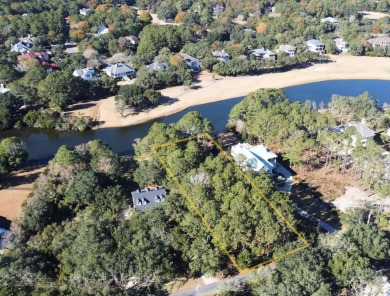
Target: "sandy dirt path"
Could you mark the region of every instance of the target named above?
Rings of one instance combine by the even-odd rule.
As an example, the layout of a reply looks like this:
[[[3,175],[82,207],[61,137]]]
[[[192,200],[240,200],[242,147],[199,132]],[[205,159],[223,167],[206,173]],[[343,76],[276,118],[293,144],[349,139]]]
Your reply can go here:
[[[282,88],[296,85],[329,80],[350,79],[377,79],[390,80],[390,59],[386,58],[370,57],[357,57],[344,55],[346,56],[332,56],[333,62],[325,64],[319,64],[306,68],[293,70],[282,73],[275,73],[252,76],[228,77],[221,77],[214,80],[212,74],[208,73],[202,73],[199,77],[193,88],[189,89],[182,86],[168,88],[161,91],[165,103],[153,109],[135,114],[127,112],[123,118],[115,109],[115,97],[110,97],[99,101],[99,106],[95,105],[91,107],[77,110],[77,113],[87,114],[99,114],[99,120],[102,124],[97,128],[103,128],[129,126],[149,121],[153,119],[170,115],[183,110],[189,107],[244,96],[253,91],[259,88]],[[98,112],[93,109],[99,108]]]
[[[0,217],[6,218],[8,220],[12,221],[16,219],[20,215],[21,211],[21,205],[26,199],[28,195],[31,191],[33,187],[34,182],[39,175],[44,169],[44,167],[37,168],[26,168],[18,172],[11,173],[11,175],[0,179]]]

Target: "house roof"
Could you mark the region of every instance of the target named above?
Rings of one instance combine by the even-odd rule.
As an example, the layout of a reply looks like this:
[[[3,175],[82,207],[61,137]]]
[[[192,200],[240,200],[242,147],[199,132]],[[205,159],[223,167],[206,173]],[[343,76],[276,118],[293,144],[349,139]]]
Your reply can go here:
[[[349,44],[342,38],[337,38],[333,40],[336,45],[338,45]]]
[[[370,138],[374,137],[376,133],[372,130],[363,124],[358,122],[350,122],[349,121],[348,126],[352,126],[356,128],[357,132],[364,138]]]
[[[92,11],[92,9],[87,8],[83,8],[79,10],[80,14],[86,14]]]
[[[232,154],[235,158],[238,154],[242,154],[247,160],[250,167],[254,169],[259,170],[264,168],[267,170],[272,170],[276,166],[269,161],[272,159],[276,159],[277,155],[267,148],[266,146],[262,145],[252,146],[246,143],[242,143],[236,145],[232,147]]]
[[[130,41],[139,42],[139,38],[137,38],[137,37],[133,35],[128,35],[130,36],[126,36],[125,38]]]
[[[9,88],[5,88],[3,84],[1,84],[0,87],[0,93],[3,94],[7,93],[11,90]]]
[[[283,45],[280,45],[278,49],[280,50],[278,51],[295,51],[298,49],[294,46],[286,44],[281,44]]]
[[[262,49],[258,49],[250,50],[248,52],[249,54],[260,55],[270,55],[268,56],[276,55],[275,53],[268,49],[260,48]]]
[[[321,21],[322,23],[325,22],[338,23],[338,20],[336,18],[332,17],[325,17],[327,18],[322,18]]]
[[[187,60],[199,62],[199,60],[189,55],[184,53],[180,53],[181,57],[185,60]]]
[[[135,71],[135,70],[128,66],[122,63],[118,63],[109,66],[103,69],[106,73],[115,75],[122,74],[129,72],[131,72]]]
[[[213,56],[216,57],[230,57],[228,56],[230,55],[223,50],[215,50],[217,51],[212,51]]]
[[[133,206],[137,209],[143,211],[147,209],[153,208],[156,206],[161,205],[164,200],[167,193],[166,192],[165,188],[161,187],[156,187],[154,188],[150,188],[152,189],[147,188],[140,190],[139,189],[135,191],[131,192],[133,201]]]
[[[95,70],[92,68],[84,68],[82,69],[77,69],[73,71],[73,75],[78,76],[83,76],[89,72],[92,71],[94,74]]]
[[[308,40],[307,43],[307,44],[311,44],[315,46],[324,46],[324,44],[318,40],[316,39],[310,39],[312,40]]]
[[[108,29],[103,23],[101,23],[98,28],[98,34],[100,34]]]
[[[377,38],[372,38],[367,40],[367,42],[371,45],[389,45],[390,43],[390,37],[375,37]]]
[[[146,66],[149,70],[158,71],[160,70],[165,71],[169,70],[168,64],[167,63],[163,63],[155,62]]]
[[[18,56],[17,58],[20,59],[28,59],[37,58],[43,56],[47,54],[46,52],[29,52]]]

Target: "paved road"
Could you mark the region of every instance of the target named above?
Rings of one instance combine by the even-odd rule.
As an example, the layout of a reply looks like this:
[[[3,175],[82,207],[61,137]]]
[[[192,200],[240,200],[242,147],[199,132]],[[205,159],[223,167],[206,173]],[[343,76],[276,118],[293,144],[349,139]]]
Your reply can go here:
[[[237,284],[246,280],[250,273],[249,272],[243,275],[238,275],[232,278],[212,283],[202,286],[200,286],[196,288],[170,294],[172,296],[201,296],[210,295],[218,293],[218,288],[221,284],[226,283],[232,282],[236,284]]]

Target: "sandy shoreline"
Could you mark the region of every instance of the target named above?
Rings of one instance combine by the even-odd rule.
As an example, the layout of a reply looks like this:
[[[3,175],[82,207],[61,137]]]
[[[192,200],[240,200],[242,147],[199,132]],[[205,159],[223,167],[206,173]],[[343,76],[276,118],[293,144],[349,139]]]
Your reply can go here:
[[[124,119],[115,109],[115,102],[114,97],[103,99],[93,104],[89,104],[88,108],[82,108],[73,112],[76,114],[83,114],[92,116],[103,123],[96,128],[106,128],[130,126],[146,122],[158,118],[167,116],[181,111],[189,107],[208,103],[241,97],[259,88],[283,88],[296,85],[329,80],[352,79],[371,79],[390,80],[390,59],[386,58],[370,57],[338,56],[332,56],[333,62],[325,64],[318,64],[307,68],[292,70],[287,72],[266,74],[254,76],[224,77],[214,80],[211,73],[202,73],[199,78],[193,89],[187,89],[182,86],[168,88],[161,91],[162,95],[168,100],[166,104],[161,105],[153,109],[133,115],[125,112]]]

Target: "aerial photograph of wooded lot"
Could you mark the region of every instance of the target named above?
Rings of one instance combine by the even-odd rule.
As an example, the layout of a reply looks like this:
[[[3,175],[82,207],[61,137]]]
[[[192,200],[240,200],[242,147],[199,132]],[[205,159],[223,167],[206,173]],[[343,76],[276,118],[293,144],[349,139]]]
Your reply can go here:
[[[390,0],[365,1],[353,0],[71,0],[64,1],[3,0],[0,4],[0,296],[76,295],[269,296],[390,296],[390,72]]]

